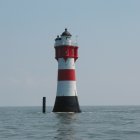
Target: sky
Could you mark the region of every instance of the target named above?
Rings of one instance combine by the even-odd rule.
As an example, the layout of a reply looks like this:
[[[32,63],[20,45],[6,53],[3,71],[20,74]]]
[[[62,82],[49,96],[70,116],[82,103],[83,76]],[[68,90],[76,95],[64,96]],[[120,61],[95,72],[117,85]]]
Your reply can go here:
[[[0,0],[0,106],[40,106],[42,101],[42,97],[45,96],[47,106],[53,106],[56,97],[57,75],[57,71],[58,67],[57,62],[54,57],[55,52],[54,47],[54,39],[63,32],[66,27],[69,31],[73,36],[73,40],[77,40],[79,47],[79,58],[76,63],[76,68],[77,86],[79,103],[81,106],[88,105],[140,105],[140,15],[139,0],[60,0],[59,1],[53,0]]]

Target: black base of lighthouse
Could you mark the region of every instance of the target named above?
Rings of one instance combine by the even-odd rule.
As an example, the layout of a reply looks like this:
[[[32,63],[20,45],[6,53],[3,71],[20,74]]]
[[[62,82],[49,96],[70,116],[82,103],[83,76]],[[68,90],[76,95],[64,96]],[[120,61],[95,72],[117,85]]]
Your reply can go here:
[[[79,105],[77,96],[57,96],[55,102],[54,109],[53,107],[53,112],[71,112],[80,113],[81,111]]]

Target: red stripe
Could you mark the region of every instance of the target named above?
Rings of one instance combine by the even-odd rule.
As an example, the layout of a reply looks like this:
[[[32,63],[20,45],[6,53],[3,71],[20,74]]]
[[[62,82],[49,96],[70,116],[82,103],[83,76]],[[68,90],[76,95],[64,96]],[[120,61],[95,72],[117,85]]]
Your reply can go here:
[[[75,81],[76,79],[75,74],[75,70],[73,69],[59,69],[58,72],[58,81],[71,80]]]
[[[76,60],[78,57],[78,47],[76,46],[67,46],[63,45],[65,46],[60,45],[60,46],[55,47],[55,57],[58,61],[58,58],[64,58],[65,59],[70,58],[74,58]]]

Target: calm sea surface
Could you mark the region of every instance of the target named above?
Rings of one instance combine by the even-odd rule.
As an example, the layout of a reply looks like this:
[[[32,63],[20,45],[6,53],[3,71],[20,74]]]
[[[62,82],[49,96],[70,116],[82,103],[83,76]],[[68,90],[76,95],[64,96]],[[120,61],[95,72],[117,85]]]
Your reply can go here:
[[[41,111],[41,107],[0,107],[0,140],[140,140],[140,106],[99,106],[95,107],[81,107],[82,113],[73,114],[73,113],[51,113],[52,108],[50,107],[47,108],[47,113],[42,115]]]

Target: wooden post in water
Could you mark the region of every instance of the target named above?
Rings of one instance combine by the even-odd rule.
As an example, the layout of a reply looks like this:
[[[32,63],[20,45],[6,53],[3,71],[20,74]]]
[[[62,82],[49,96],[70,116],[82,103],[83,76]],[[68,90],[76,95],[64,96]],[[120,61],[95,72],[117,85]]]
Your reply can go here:
[[[43,97],[42,109],[42,113],[46,113],[46,97]]]

